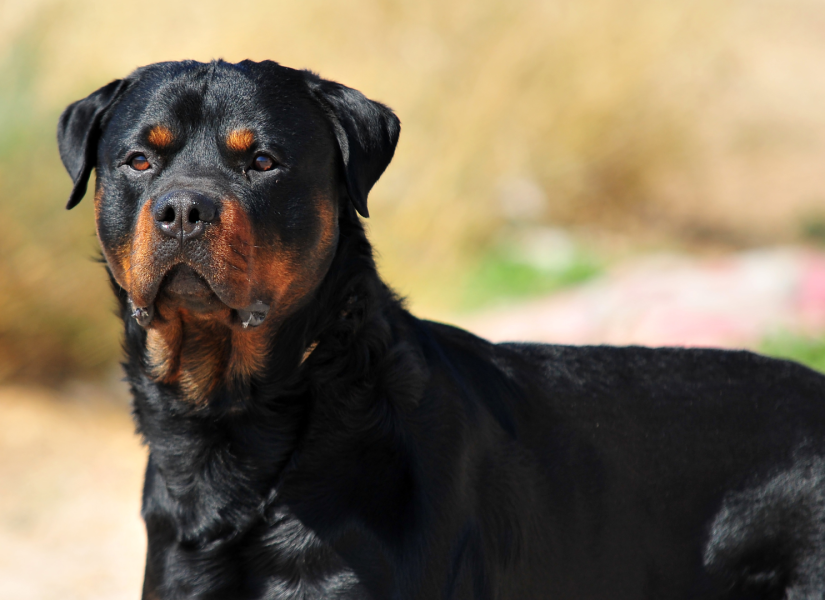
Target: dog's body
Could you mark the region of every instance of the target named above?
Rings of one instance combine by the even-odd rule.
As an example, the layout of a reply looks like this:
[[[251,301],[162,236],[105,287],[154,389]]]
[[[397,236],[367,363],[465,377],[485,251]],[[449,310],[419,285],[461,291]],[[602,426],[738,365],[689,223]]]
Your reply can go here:
[[[59,128],[60,153],[75,182],[70,207],[82,198],[91,169],[97,168],[96,227],[120,302],[136,420],[150,450],[143,503],[149,543],[143,599],[224,598],[452,598],[527,599],[824,598],[825,582],[825,378],[801,366],[741,352],[695,350],[491,344],[458,329],[414,319],[379,278],[356,210],[366,217],[368,192],[390,161],[398,136],[398,122],[390,110],[343,86],[270,63],[183,63],[148,66],[68,107]]]

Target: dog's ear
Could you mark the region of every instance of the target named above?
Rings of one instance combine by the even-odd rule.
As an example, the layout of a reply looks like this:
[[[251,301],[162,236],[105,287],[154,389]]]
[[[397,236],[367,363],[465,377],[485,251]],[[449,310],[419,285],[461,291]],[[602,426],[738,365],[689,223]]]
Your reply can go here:
[[[57,135],[60,157],[74,183],[66,208],[71,209],[81,201],[86,191],[89,177],[97,161],[97,147],[103,118],[116,99],[122,95],[128,85],[126,80],[115,80],[94,92],[87,97],[68,106],[60,116]]]
[[[332,124],[342,156],[348,192],[356,210],[364,217],[368,217],[367,199],[368,193],[387,167],[393,156],[400,132],[400,122],[391,109],[381,103],[370,100],[358,91],[334,82],[322,79],[307,71],[307,83],[312,94],[320,102]]]

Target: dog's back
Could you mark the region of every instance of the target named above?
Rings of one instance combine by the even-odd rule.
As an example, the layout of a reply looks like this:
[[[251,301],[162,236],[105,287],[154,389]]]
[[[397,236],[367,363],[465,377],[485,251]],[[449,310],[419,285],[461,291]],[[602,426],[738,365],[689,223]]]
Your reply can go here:
[[[533,574],[547,586],[532,589],[537,598],[820,598],[825,588],[825,377],[800,365],[748,353],[715,350],[556,346],[532,344],[491,344],[438,325],[452,371],[463,383],[454,387],[488,413],[517,450],[481,455],[475,468],[486,473],[478,487],[480,508],[471,509],[491,532],[491,540],[521,540],[520,556],[529,564],[541,562]],[[498,368],[493,376],[468,366],[481,354]]]

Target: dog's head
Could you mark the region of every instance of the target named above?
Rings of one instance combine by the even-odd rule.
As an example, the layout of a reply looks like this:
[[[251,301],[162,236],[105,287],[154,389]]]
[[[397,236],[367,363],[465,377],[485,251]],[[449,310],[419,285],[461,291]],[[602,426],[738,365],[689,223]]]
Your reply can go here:
[[[237,329],[283,319],[303,303],[323,278],[336,251],[339,211],[349,202],[366,218],[368,193],[392,157],[399,133],[398,118],[386,107],[347,87],[272,62],[228,64],[220,61],[206,64],[189,61],[151,65],[137,70],[127,78],[113,82],[68,107],[59,120],[58,140],[61,157],[75,184],[67,208],[82,200],[92,168],[97,172],[95,203],[97,233],[114,280],[127,292],[137,322],[150,329],[159,311],[181,310],[191,317],[214,319]]]

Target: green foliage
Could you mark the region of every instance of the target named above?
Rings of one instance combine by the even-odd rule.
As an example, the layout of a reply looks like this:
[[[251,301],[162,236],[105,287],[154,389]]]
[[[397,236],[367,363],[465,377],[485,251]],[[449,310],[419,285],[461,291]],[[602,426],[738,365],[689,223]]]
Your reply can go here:
[[[810,215],[806,215],[802,220],[801,225],[802,235],[804,239],[817,244],[825,244],[825,215],[821,214],[814,214]]]
[[[796,361],[817,370],[825,372],[825,337],[808,337],[786,332],[770,336],[764,340],[760,346],[759,351],[767,355]]]
[[[549,263],[538,261],[515,248],[506,246],[498,246],[485,253],[469,274],[462,287],[460,309],[471,310],[513,299],[535,296],[555,291],[568,286],[584,282],[602,273],[604,268],[599,260],[577,248],[567,256]]]

